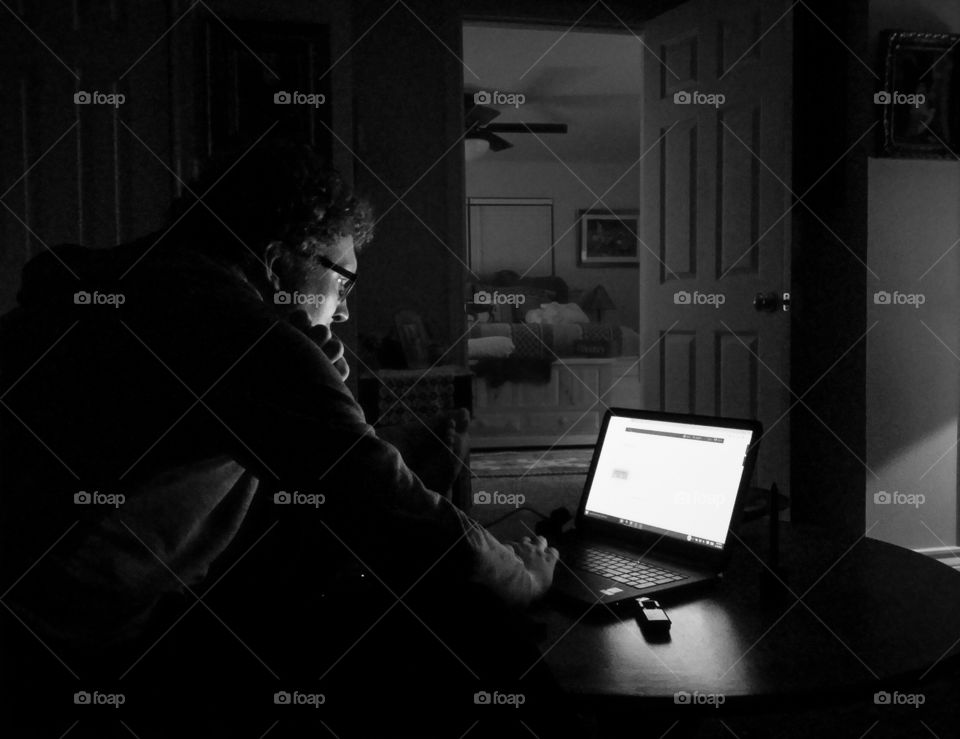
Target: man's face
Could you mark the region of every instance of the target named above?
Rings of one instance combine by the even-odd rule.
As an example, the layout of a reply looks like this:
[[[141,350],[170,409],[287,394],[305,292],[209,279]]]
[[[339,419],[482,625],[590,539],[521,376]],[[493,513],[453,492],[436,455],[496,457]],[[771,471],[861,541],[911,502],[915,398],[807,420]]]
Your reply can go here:
[[[307,277],[305,283],[299,289],[301,293],[317,296],[316,300],[301,306],[306,312],[312,326],[324,325],[329,328],[332,322],[345,322],[350,317],[346,298],[339,300],[340,285],[347,279],[335,271],[317,263]],[[338,266],[352,272],[357,271],[357,260],[352,236],[346,236],[324,250],[324,256]]]

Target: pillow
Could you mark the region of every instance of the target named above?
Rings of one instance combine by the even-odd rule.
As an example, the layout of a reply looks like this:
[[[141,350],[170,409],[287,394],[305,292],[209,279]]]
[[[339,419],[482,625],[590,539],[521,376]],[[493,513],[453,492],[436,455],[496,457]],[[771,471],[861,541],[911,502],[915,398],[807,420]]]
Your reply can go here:
[[[540,322],[546,324],[583,323],[589,323],[590,319],[579,306],[574,303],[564,304],[553,302],[542,305],[541,311]]]
[[[552,327],[554,332],[553,345],[553,351],[560,357],[565,357],[574,356],[574,349],[576,342],[582,339],[584,324],[557,324]]]
[[[468,358],[472,359],[489,358],[505,358],[510,356],[514,352],[515,346],[512,340],[508,337],[496,336],[491,337],[468,339]]]
[[[475,324],[471,330],[471,338],[482,338],[499,336],[511,338],[511,324],[507,323],[485,323],[483,324]]]

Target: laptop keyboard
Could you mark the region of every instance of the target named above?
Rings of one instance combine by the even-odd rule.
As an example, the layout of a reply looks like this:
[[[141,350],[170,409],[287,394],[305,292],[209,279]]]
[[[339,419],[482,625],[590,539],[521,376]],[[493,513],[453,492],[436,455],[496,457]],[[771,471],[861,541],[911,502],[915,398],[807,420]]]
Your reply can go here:
[[[617,582],[639,589],[651,587],[686,579],[685,576],[641,561],[589,546],[584,546],[575,552],[571,562],[571,566],[606,577]]]

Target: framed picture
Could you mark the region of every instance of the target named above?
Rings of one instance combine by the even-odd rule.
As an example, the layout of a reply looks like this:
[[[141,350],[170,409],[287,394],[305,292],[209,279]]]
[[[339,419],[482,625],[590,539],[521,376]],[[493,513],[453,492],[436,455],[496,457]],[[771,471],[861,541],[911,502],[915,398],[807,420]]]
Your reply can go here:
[[[419,314],[411,310],[401,310],[395,314],[394,320],[397,333],[408,369],[427,369],[430,365],[430,340]]]
[[[329,75],[320,77],[331,61],[329,28],[319,24],[238,20],[209,17],[204,25],[201,55],[203,79],[199,86],[198,111],[202,133],[198,144],[205,147],[204,156],[214,155],[226,150],[238,140],[252,143],[273,125],[269,136],[307,142],[315,146],[329,159],[332,152],[332,138],[327,129],[332,126],[331,80]]]
[[[578,214],[579,228],[579,246],[578,263],[582,266],[639,266],[638,210],[579,210]]]
[[[955,158],[960,156],[960,90],[957,63],[960,56],[960,35],[898,31],[886,31],[884,37],[884,88],[874,94],[874,103],[880,107],[883,125],[881,154],[886,156],[917,158]]]

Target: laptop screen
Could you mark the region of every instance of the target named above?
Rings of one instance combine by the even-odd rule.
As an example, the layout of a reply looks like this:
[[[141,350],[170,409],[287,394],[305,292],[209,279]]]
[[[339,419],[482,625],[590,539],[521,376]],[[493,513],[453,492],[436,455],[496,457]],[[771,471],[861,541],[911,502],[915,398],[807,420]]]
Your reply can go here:
[[[610,523],[654,533],[722,550],[726,540],[753,431],[748,429],[694,424],[685,422],[632,418],[614,415],[609,420],[584,508],[584,515]]]

